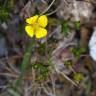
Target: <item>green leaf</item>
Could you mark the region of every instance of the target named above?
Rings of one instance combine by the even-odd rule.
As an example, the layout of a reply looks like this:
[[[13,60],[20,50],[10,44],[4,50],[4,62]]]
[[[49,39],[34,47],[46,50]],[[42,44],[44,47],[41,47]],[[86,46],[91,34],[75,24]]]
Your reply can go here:
[[[9,14],[7,10],[3,9],[0,8],[0,19],[1,21],[5,21],[9,18]]]
[[[78,29],[80,29],[80,21],[76,21],[78,22],[75,22],[75,27]]]
[[[62,24],[62,31],[64,34],[66,38],[68,36],[69,28],[67,20],[66,22],[65,20]]]
[[[70,50],[74,55],[75,57],[80,58],[81,54],[87,51],[85,50],[87,49],[83,48],[79,47],[81,48],[71,48]]]
[[[3,2],[3,0],[1,0],[0,5],[0,20],[3,21],[7,21],[8,18],[9,20],[9,15],[10,11],[14,9],[13,7],[14,3],[14,0],[6,0],[7,1],[5,5],[1,2]],[[5,0],[4,0],[4,1],[5,1]]]
[[[71,68],[73,64],[72,63],[71,61],[65,61],[64,64],[67,68]]]
[[[75,73],[73,77],[73,79],[77,82],[81,82],[79,81],[83,80],[84,77],[82,73]]]

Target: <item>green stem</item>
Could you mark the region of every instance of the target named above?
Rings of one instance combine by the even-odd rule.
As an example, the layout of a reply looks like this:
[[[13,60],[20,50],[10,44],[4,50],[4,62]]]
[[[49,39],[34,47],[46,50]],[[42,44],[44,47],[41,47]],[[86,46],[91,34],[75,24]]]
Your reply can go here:
[[[23,59],[21,66],[21,71],[20,76],[16,83],[17,86],[20,85],[25,74],[27,67],[28,67],[30,58],[32,53],[32,49],[34,45],[34,39],[30,39],[32,40],[30,41],[28,46],[27,46]]]

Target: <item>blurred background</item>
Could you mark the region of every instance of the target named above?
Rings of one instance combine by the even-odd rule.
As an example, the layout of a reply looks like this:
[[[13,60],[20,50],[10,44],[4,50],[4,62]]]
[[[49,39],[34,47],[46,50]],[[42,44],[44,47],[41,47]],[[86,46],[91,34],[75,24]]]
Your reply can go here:
[[[0,0],[0,96],[96,96],[96,40],[96,0]],[[48,18],[48,25],[46,29],[47,29],[48,33],[46,38],[39,39],[35,39],[33,43],[32,44],[34,45],[32,49],[31,57],[29,61],[28,66],[25,73],[24,72],[24,77],[20,85],[21,86],[16,86],[16,82],[19,78],[21,72],[22,66],[21,65],[24,55],[25,52],[26,54],[26,48],[31,39],[32,38],[28,37],[25,31],[26,22],[25,21],[26,19],[35,15],[42,15],[42,14],[46,15]]]

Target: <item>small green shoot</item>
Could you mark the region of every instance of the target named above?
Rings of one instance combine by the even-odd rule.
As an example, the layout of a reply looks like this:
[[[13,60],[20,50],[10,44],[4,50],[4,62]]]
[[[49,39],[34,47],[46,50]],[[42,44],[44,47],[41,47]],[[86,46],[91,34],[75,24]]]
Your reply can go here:
[[[66,22],[65,20],[62,24],[62,32],[63,32],[65,37],[67,37],[68,36],[69,28],[67,20]]]
[[[73,76],[74,81],[78,82],[78,83],[82,80],[83,80],[84,77],[82,73],[75,73]]]

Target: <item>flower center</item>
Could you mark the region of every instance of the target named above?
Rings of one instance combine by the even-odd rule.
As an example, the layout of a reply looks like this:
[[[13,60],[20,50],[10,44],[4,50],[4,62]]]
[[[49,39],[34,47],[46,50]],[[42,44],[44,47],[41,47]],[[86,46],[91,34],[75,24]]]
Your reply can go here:
[[[33,27],[34,31],[35,33],[37,29],[38,31],[39,25],[38,23],[33,24],[35,25],[30,25]]]

